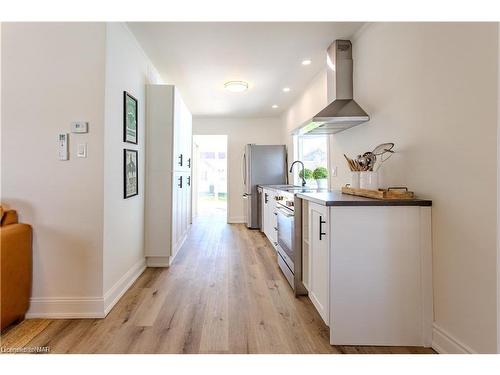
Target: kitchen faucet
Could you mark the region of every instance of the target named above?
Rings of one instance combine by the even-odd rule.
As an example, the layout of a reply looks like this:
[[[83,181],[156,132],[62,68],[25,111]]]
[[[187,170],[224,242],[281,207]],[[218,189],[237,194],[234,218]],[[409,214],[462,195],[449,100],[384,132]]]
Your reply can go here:
[[[302,161],[298,160],[295,160],[291,165],[289,172],[292,173],[293,167],[296,163],[299,163],[301,165],[302,169],[302,177],[301,175],[302,183],[303,188],[306,184],[306,181],[304,177],[304,168],[305,170],[304,163]],[[300,177],[300,173],[299,171],[299,175]]]

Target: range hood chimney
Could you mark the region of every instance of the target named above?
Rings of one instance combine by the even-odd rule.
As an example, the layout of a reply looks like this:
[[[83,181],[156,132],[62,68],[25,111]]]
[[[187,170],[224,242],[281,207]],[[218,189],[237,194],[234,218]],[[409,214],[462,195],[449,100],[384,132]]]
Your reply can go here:
[[[366,112],[353,100],[353,72],[352,45],[349,40],[336,40],[330,46],[327,51],[327,91],[328,105],[311,119],[307,121],[295,131],[295,134],[334,134],[360,124],[369,120],[370,118]]]

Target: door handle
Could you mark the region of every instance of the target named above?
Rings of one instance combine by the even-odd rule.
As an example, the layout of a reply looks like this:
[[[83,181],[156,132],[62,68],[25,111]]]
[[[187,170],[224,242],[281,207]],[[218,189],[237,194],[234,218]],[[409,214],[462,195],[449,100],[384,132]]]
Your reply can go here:
[[[322,230],[322,225],[326,223],[327,222],[322,220],[322,216],[320,216],[319,219],[319,240],[322,240],[322,236],[326,236],[326,232],[325,234]]]
[[[246,156],[247,155],[243,154],[242,163],[242,174],[243,184],[246,185]]]
[[[191,168],[191,158],[188,158],[187,163],[188,168]]]
[[[183,183],[182,185],[183,180],[181,175],[178,179],[179,180],[178,187],[181,188],[182,188]]]
[[[181,166],[183,165],[183,154],[180,154],[178,157],[179,161],[178,163],[180,167]]]
[[[268,195],[269,194],[265,193],[265,203],[268,203]]]
[[[187,185],[190,186],[191,184],[191,176],[188,176],[187,179]]]

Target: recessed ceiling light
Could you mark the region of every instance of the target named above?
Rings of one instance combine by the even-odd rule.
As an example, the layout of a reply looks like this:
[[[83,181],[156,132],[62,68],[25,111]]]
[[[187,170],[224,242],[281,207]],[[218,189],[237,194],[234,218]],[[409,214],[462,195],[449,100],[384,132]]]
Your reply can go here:
[[[285,87],[281,90],[283,90],[283,92],[290,92],[290,88],[289,87]]]
[[[272,106],[273,110],[274,109],[278,108],[278,106],[279,105],[275,104],[273,105]]]
[[[309,59],[305,59],[302,61],[302,65],[310,65],[312,61]]]
[[[248,83],[244,81],[229,81],[225,83],[224,84],[224,88],[229,91],[234,92],[243,92],[247,90],[248,88]]]

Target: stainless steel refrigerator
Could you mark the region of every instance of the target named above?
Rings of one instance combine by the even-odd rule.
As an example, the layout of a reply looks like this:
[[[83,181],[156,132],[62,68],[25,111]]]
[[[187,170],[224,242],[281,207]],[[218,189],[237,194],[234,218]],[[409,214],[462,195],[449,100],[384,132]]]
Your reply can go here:
[[[285,145],[266,145],[246,144],[243,159],[243,174],[245,209],[246,224],[248,228],[256,229],[260,227],[260,214],[259,216],[260,207],[257,190],[257,185],[280,185],[287,184],[287,153]]]

